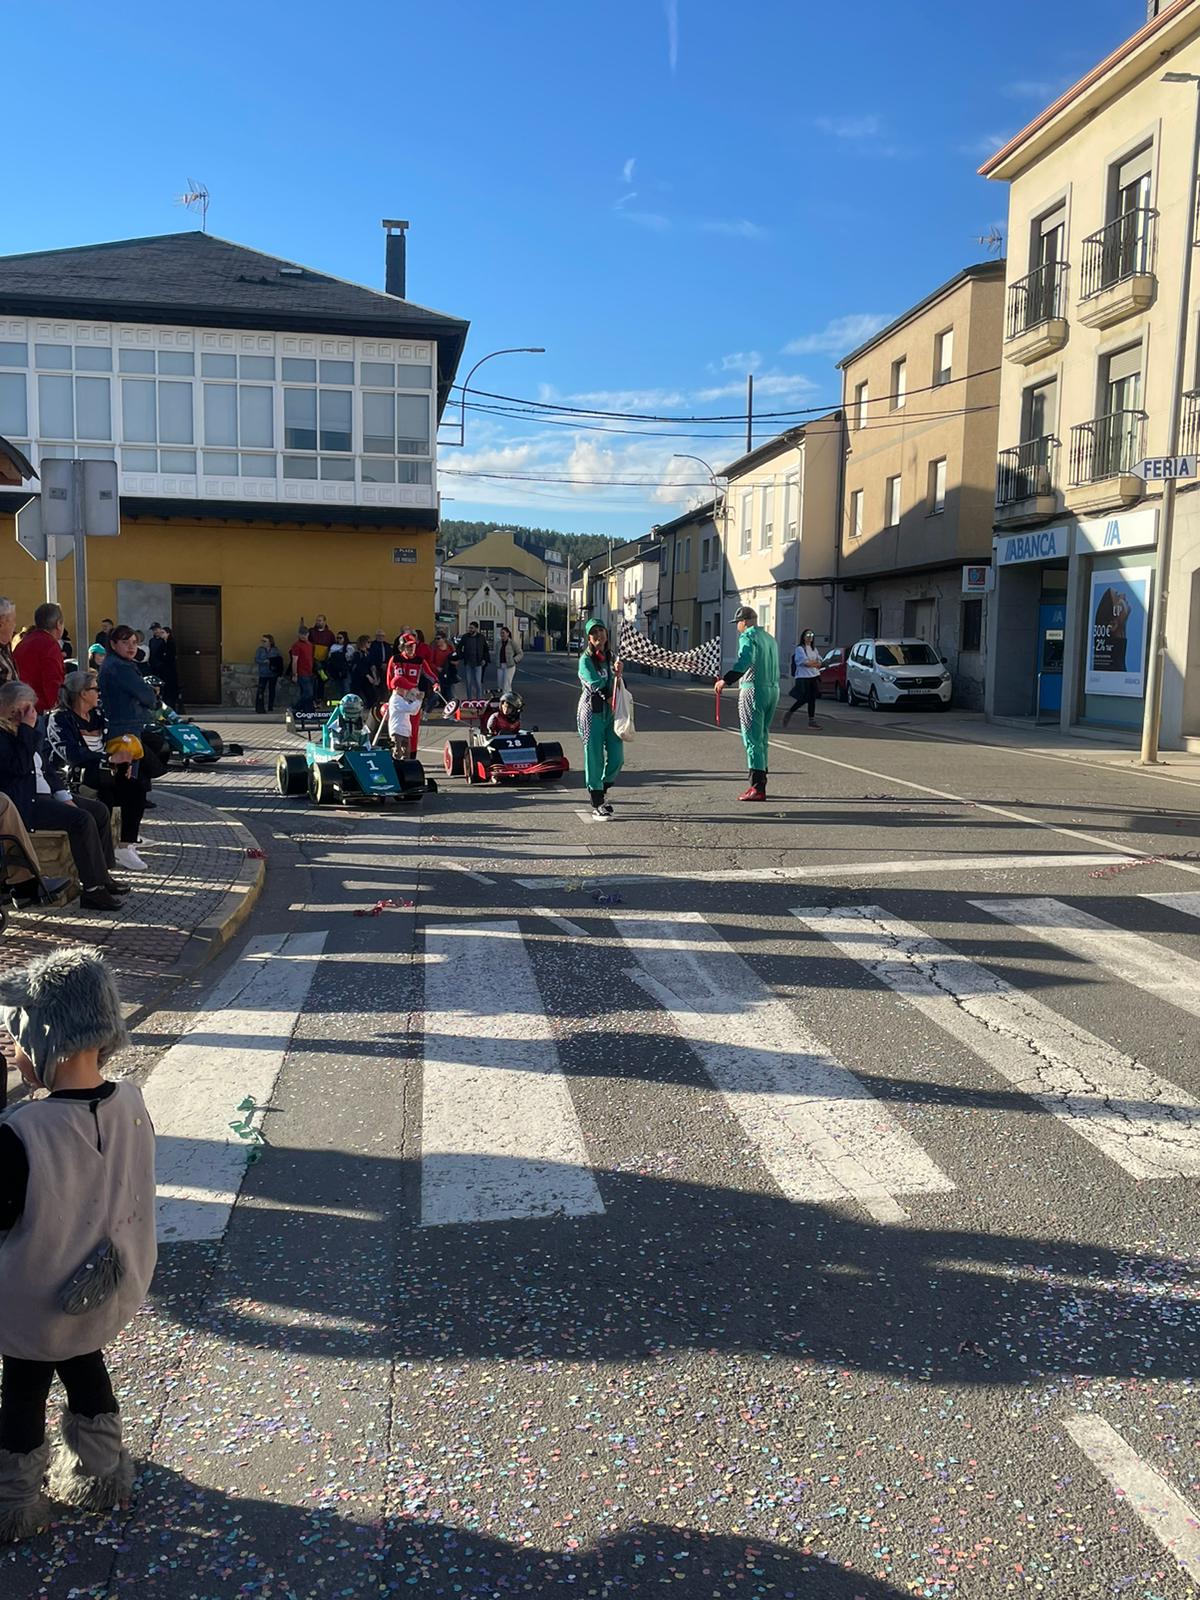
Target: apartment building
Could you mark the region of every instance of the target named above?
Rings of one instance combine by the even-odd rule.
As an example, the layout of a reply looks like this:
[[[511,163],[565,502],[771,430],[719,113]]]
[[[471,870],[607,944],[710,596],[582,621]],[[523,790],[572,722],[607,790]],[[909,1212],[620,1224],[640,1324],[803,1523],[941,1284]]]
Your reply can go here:
[[[845,440],[843,412],[837,410],[768,441],[729,464],[721,475],[728,484],[716,511],[724,557],[721,569],[722,592],[716,601],[707,601],[701,627],[715,614],[726,660],[736,655],[736,631],[728,620],[740,603],[755,607],[761,625],[775,634],[786,661],[804,629],[812,627],[819,645],[833,644],[839,479]]]
[[[145,630],[155,620],[174,624],[184,693],[192,704],[254,696],[254,649],[265,630],[287,647],[299,619],[325,611],[332,626],[367,632],[433,624],[435,535],[438,519],[436,431],[466,338],[467,324],[406,299],[404,223],[386,223],[385,293],[198,231],[0,258],[0,428],[36,466],[53,457],[113,460],[119,465],[121,536],[89,541],[88,618],[69,617],[74,639],[84,644],[105,614]],[[26,619],[42,597],[42,570],[16,548],[12,518],[37,485],[0,492],[0,536],[12,551],[3,585]]]
[[[652,639],[657,639],[658,610],[662,575],[662,544],[654,533],[611,547],[607,554],[597,555],[585,564],[580,575],[584,604],[584,621],[594,617],[602,621],[614,639],[619,639],[622,621],[626,621]]]
[[[657,625],[657,641],[668,649],[687,650],[702,642],[699,599],[699,581],[702,571],[706,574],[720,558],[719,540],[713,518],[713,503],[709,502],[657,527],[655,531],[662,548]]]
[[[843,513],[840,539],[835,643],[849,644],[864,636],[906,636],[928,640],[950,663],[958,704],[983,706],[986,641],[982,597],[963,587],[979,580],[963,574],[968,565],[990,561],[1005,263],[991,261],[967,267],[841,361],[847,427]]]
[[[1144,457],[1171,453],[1170,416],[1175,383],[1183,267],[1198,238],[1191,169],[1200,107],[1200,2],[1155,4],[1145,25],[1038,116],[979,170],[1009,187],[1009,241],[995,518],[995,587],[990,597],[987,708],[993,716],[1041,718],[1069,730],[1141,728],[1153,616],[1166,586],[1167,647],[1163,670],[1162,744],[1177,746],[1200,735],[1200,493],[1190,484],[1177,495],[1171,571],[1161,570],[1162,484],[1144,481],[1135,469]],[[1193,279],[1187,308],[1181,449],[1193,452],[1200,443],[1200,376],[1197,327],[1200,274]]]

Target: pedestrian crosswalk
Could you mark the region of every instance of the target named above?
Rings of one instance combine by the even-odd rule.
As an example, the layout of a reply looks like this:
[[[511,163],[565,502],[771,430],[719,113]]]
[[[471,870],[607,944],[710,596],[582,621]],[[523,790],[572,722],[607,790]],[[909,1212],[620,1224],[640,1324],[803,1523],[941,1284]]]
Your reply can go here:
[[[1086,1180],[1097,1155],[1132,1180],[1165,1182],[1200,1177],[1200,1049],[1146,1046],[1147,1007],[1160,1007],[1174,1041],[1200,1012],[1200,963],[1176,947],[1196,935],[1197,901],[1187,896],[1130,897],[1162,932],[1137,932],[1061,899],[1006,895],[960,902],[976,915],[968,952],[879,903],[794,907],[771,937],[778,956],[768,961],[755,939],[733,945],[723,918],[698,912],[626,909],[570,919],[546,908],[525,916],[438,916],[427,923],[419,965],[424,999],[414,1023],[419,1058],[405,1076],[418,1113],[401,1155],[419,1168],[414,1224],[428,1228],[603,1216],[607,1173],[629,1130],[613,1097],[586,1090],[587,1058],[565,1052],[580,1028],[604,1035],[598,1059],[645,1047],[644,1035],[673,1038],[689,1060],[689,1081],[709,1086],[728,1115],[687,1138],[735,1139],[785,1201],[840,1208],[885,1227],[919,1217],[922,1202],[978,1188],[977,1159],[958,1121],[954,1137],[881,1068],[878,1004],[870,1027],[838,1025],[856,995],[886,995],[896,1036],[943,1037],[983,1103],[1001,1085],[1012,1107],[1048,1119],[1044,1134],[1061,1138],[1058,1160]],[[167,1240],[220,1238],[246,1173],[252,1126],[286,1063],[291,1031],[321,970],[326,934],[255,940],[148,1078],[145,1095],[159,1134],[160,1236]],[[1032,945],[1043,951],[1046,987],[1035,995],[1023,981]],[[587,979],[562,1015],[563,991],[585,950]],[[233,1127],[244,1094],[254,1110]],[[1122,985],[1137,992],[1137,1006],[1122,1004]]]

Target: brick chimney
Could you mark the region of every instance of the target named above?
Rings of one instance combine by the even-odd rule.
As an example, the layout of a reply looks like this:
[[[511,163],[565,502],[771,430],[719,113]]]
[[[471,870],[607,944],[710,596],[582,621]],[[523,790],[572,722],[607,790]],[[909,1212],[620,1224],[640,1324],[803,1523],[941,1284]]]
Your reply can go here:
[[[405,220],[383,219],[381,225],[387,232],[385,290],[389,294],[404,299],[406,292],[406,231],[409,225]]]

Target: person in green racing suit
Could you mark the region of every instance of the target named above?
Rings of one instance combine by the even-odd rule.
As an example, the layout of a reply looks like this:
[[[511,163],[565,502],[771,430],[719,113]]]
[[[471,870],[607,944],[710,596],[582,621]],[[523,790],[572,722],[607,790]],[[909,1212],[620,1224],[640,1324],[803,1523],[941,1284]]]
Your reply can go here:
[[[623,763],[623,744],[614,731],[613,695],[621,674],[621,661],[614,659],[609,646],[607,629],[599,619],[593,618],[586,624],[584,649],[579,658],[578,669],[581,690],[577,713],[577,726],[584,750],[584,778],[592,804],[592,816],[597,821],[608,821],[614,812],[606,796]]]
[[[718,686],[739,683],[739,721],[749,769],[749,787],[737,798],[741,801],[765,801],[768,771],[768,733],[779,699],[779,659],[776,639],[758,624],[756,611],[745,604],[737,609],[734,619],[740,637],[738,654],[734,666],[715,682]]]

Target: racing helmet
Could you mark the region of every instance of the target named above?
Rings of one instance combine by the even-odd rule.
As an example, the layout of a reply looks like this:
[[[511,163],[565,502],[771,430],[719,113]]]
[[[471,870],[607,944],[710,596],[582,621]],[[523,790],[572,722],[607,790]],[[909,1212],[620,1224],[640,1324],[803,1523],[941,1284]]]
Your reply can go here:
[[[499,704],[501,708],[509,707],[513,713],[519,716],[523,710],[523,699],[516,691],[508,690],[501,694]]]
[[[347,721],[353,723],[361,723],[364,715],[364,704],[360,696],[353,694],[346,694],[341,699],[338,707],[340,715]]]

